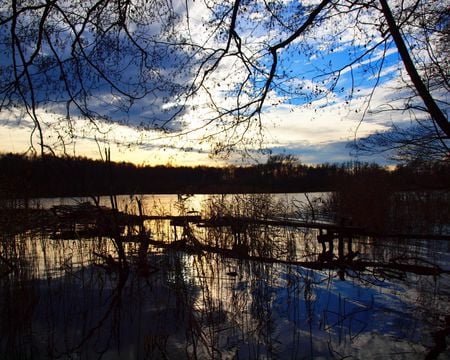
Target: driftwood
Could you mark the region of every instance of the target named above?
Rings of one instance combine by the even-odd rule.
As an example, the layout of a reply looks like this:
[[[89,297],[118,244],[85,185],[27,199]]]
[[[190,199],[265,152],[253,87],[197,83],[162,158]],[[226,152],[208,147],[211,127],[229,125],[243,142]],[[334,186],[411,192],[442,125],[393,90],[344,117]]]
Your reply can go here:
[[[155,240],[149,240],[149,244],[162,249],[180,251],[184,251],[192,253],[205,252],[216,253],[226,257],[269,263],[274,263],[299,266],[315,270],[325,270],[327,269],[363,271],[367,269],[373,269],[394,270],[421,275],[430,275],[435,276],[445,274],[450,274],[450,270],[445,269],[433,264],[424,265],[403,263],[399,258],[395,261],[383,262],[360,260],[356,260],[350,256],[341,259],[322,261],[323,260],[311,261],[298,261],[279,259],[271,257],[265,257],[250,255],[235,249],[229,249],[203,244],[198,241],[195,245],[191,245],[182,240],[171,243]]]
[[[65,205],[55,206],[50,209],[0,209],[0,230],[6,233],[15,234],[44,227],[48,229],[58,227],[62,230],[70,230],[76,225],[95,227],[100,234],[107,233],[108,228],[124,226],[142,226],[145,221],[169,220],[173,226],[185,226],[189,224],[194,224],[199,227],[229,227],[239,233],[250,225],[264,225],[278,227],[306,228],[322,230],[346,237],[353,236],[367,236],[385,238],[421,239],[450,241],[450,234],[389,233],[368,231],[364,228],[347,224],[338,224],[330,222],[306,221],[290,218],[259,218],[235,216],[224,216],[202,219],[200,215],[185,215],[181,216],[161,215],[128,214],[108,207],[94,205],[90,203],[82,203],[75,205]],[[69,238],[68,232],[60,237]],[[92,233],[87,232],[85,236],[91,236]]]
[[[328,222],[312,221],[308,221],[286,218],[287,219],[271,218],[263,219],[259,218],[225,216],[221,217],[215,217],[196,222],[197,226],[202,227],[228,227],[232,228],[236,226],[242,226],[251,224],[272,226],[279,227],[287,227],[311,229],[326,230],[328,234],[336,234],[335,237],[342,236],[347,237],[351,236],[355,237],[362,236],[385,238],[420,239],[450,241],[450,234],[420,233],[401,233],[379,232],[370,231],[362,227],[345,224],[339,224]]]
[[[313,269],[332,269],[351,268],[360,270],[369,268],[386,269],[426,275],[448,274],[450,272],[435,266],[427,266],[396,261],[386,263],[370,261],[355,260],[351,252],[345,256],[340,256],[336,261],[331,250],[328,257],[325,251],[317,261],[291,261],[250,255],[250,249],[239,243],[231,249],[203,244],[194,236],[190,224],[194,224],[200,227],[229,227],[237,232],[244,231],[249,224],[310,228],[320,229],[322,235],[318,237],[318,242],[332,242],[333,238],[338,238],[341,244],[343,236],[350,239],[354,236],[363,235],[369,235],[381,237],[398,237],[415,239],[450,240],[450,235],[428,234],[369,234],[362,228],[352,226],[317,222],[308,222],[292,219],[264,219],[226,216],[222,217],[216,217],[204,220],[199,215],[175,216],[165,215],[161,216],[137,215],[131,215],[109,208],[93,205],[89,203],[83,203],[78,205],[64,206],[56,206],[49,210],[39,209],[15,209],[1,210],[11,223],[7,222],[8,228],[17,231],[24,231],[33,227],[58,229],[53,231],[53,236],[62,239],[102,236],[112,236],[120,242],[143,242],[156,247],[181,251],[197,252],[201,251],[218,253],[224,256],[273,263],[280,263],[297,265]],[[145,220],[169,220],[174,227],[183,226],[183,232],[180,240],[170,243],[151,239],[145,234],[120,236],[120,227],[128,225],[142,225]],[[326,230],[326,234],[322,234],[322,230]],[[74,225],[83,225],[78,228]],[[26,223],[23,219],[30,220]]]

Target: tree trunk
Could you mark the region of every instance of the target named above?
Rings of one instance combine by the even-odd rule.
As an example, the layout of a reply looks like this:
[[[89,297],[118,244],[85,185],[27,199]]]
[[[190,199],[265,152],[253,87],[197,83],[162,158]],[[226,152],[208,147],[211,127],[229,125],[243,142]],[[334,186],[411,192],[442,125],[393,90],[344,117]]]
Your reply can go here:
[[[408,50],[399,30],[387,1],[388,0],[380,0],[383,12],[387,22],[390,33],[392,36],[396,45],[405,67],[419,95],[422,99],[431,117],[440,129],[445,133],[448,138],[450,138],[450,124],[442,111],[438,106],[425,85],[422,80],[411,58]]]

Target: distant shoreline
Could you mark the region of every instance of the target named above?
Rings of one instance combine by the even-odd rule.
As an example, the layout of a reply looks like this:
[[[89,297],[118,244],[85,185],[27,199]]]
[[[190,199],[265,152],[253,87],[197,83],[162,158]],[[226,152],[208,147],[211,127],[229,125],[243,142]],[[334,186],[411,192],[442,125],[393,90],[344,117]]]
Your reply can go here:
[[[356,163],[332,164],[324,164],[317,166],[310,166],[297,163],[272,163],[241,167],[175,167],[167,166],[139,167],[129,163],[111,163],[83,158],[60,158],[56,157],[32,158],[14,154],[2,154],[0,158],[0,199],[17,199],[72,197],[107,196],[113,194],[242,194],[277,193],[328,192],[350,187],[360,183],[369,191],[374,186],[381,184],[395,191],[426,190],[450,190],[450,164],[431,164],[427,167],[403,166],[391,171],[376,164]]]

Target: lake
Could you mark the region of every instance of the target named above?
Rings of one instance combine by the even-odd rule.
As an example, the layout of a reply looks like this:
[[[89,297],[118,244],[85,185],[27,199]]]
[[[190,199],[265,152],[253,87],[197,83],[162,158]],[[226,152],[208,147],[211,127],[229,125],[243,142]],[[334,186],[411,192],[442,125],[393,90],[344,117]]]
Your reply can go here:
[[[448,346],[450,323],[450,240],[400,235],[385,238],[364,234],[352,226],[334,228],[330,219],[318,210],[330,194],[309,194],[195,195],[147,195],[138,197],[118,196],[115,201],[117,209],[137,216],[148,215],[143,223],[130,222],[118,228],[117,233],[86,232],[92,224],[78,215],[77,223],[67,223],[75,217],[65,214],[64,221],[50,221],[47,212],[32,213],[43,218],[32,226],[4,226],[1,234],[0,281],[0,359],[376,359],[450,359]],[[30,207],[44,210],[63,205],[58,211],[72,211],[70,207],[93,199],[38,199],[31,202]],[[99,205],[112,206],[109,197],[97,198]],[[332,249],[327,239],[327,233],[335,236]],[[342,249],[337,237],[342,238]]]

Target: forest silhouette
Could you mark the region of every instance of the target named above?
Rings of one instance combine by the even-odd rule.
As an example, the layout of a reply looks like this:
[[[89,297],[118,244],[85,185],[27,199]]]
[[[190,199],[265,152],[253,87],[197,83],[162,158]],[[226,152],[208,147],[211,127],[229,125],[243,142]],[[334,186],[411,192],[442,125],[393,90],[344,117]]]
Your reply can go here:
[[[400,165],[391,170],[376,164],[353,162],[338,164],[304,165],[299,162],[278,160],[250,166],[211,167],[205,166],[188,167],[184,166],[139,166],[124,162],[108,162],[80,157],[32,157],[9,153],[0,155],[0,196],[4,198],[23,198],[105,195],[111,194],[202,193],[255,193],[266,192],[277,193],[324,191],[336,191],[345,188],[354,188],[356,183],[363,184],[363,188],[369,189],[373,183],[382,183],[392,191],[425,190],[448,189],[450,182],[450,165],[445,163],[417,164]]]

